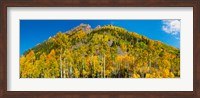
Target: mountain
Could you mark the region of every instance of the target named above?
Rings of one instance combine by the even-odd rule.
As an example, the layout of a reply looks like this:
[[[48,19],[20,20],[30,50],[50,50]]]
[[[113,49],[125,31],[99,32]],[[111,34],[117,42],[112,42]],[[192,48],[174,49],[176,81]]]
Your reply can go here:
[[[93,30],[89,24],[80,24],[80,25],[68,31],[64,32],[58,32],[56,35],[28,50],[20,57],[20,77],[23,78],[180,78],[180,50],[174,47],[168,45],[162,42],[150,39],[146,37],[135,32],[130,32],[123,28],[111,25],[102,26],[98,26],[95,28]]]
[[[89,33],[93,30],[92,29],[90,25],[88,24],[82,24],[84,23],[81,24],[78,26],[69,31],[65,32],[68,33],[75,33],[81,30],[88,34]]]

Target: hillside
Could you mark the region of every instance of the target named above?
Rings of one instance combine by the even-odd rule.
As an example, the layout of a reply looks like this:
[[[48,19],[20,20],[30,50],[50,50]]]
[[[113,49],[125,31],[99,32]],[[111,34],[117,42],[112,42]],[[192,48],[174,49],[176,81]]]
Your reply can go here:
[[[176,48],[163,43],[159,41],[155,41],[148,38],[144,36],[140,35],[135,32],[130,32],[123,28],[115,26],[109,25],[101,27],[102,26],[97,26],[96,28],[92,29],[90,25],[86,24],[80,24],[80,25],[66,32],[58,32],[55,36],[51,37],[47,40],[28,50],[20,57],[20,77],[23,78],[180,78],[180,50]]]

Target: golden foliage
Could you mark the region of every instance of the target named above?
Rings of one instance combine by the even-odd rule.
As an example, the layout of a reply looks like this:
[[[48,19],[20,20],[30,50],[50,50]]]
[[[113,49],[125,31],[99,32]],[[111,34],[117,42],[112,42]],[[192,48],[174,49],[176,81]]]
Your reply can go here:
[[[89,78],[173,78],[180,77],[180,50],[166,45],[159,41],[154,41],[149,39],[134,32],[129,32],[122,28],[114,26],[104,26],[94,30],[88,34],[82,30],[70,34],[60,33],[62,32],[57,33],[55,37],[49,39],[49,40],[35,48],[29,51],[25,54],[20,57],[20,77],[25,78]]]

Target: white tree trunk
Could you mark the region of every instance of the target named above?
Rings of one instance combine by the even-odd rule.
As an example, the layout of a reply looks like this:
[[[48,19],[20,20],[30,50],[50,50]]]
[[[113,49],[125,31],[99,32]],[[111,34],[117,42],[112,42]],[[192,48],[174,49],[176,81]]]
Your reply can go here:
[[[65,75],[66,68],[65,66],[63,73],[65,79],[66,77],[66,73]],[[66,59],[64,59],[64,63],[66,67],[65,61],[66,63]]]
[[[60,73],[62,79],[62,49],[61,47],[60,56]]]

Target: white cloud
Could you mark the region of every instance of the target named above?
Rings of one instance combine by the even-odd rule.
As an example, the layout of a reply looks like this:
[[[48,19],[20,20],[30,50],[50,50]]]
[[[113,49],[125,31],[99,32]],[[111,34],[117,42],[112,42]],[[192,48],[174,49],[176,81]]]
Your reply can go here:
[[[162,21],[163,23],[162,30],[166,32],[167,33],[174,35],[178,35],[176,34],[180,33],[181,24],[180,20],[164,20]]]

